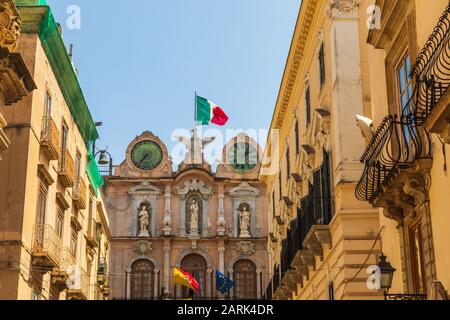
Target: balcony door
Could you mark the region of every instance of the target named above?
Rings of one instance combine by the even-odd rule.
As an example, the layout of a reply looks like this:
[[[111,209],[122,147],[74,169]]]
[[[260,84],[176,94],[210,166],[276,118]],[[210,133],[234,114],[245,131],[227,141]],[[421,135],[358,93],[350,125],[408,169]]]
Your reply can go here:
[[[154,295],[154,266],[152,262],[148,260],[139,260],[133,263],[131,273],[131,300],[144,300],[153,299]]]
[[[206,283],[205,285],[206,277],[207,263],[203,257],[197,254],[192,254],[185,257],[182,261],[181,265],[181,269],[191,274],[196,280],[200,286],[200,290],[194,294],[194,298],[205,297],[206,290]],[[182,298],[186,298],[190,297],[190,289],[183,287],[182,290]]]
[[[257,279],[256,266],[252,261],[248,260],[239,260],[234,266],[233,275],[234,273],[234,294],[237,299],[257,299]]]

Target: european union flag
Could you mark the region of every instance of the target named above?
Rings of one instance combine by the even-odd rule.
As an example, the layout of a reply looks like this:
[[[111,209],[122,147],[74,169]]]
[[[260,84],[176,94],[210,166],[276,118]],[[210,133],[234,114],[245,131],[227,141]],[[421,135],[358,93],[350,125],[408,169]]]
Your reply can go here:
[[[233,281],[222,273],[216,270],[216,289],[222,293],[223,294],[227,293],[229,289],[231,289],[234,285]]]

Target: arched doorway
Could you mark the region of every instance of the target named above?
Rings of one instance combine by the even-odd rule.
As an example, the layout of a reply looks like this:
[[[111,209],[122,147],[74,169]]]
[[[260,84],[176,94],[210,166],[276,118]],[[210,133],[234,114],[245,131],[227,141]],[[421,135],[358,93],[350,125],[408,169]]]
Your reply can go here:
[[[190,254],[183,258],[181,265],[181,269],[191,274],[196,280],[200,286],[200,290],[194,294],[194,297],[205,297],[206,291],[206,276],[207,264],[204,258],[197,254]],[[189,289],[183,286],[182,291],[182,298],[189,298]]]
[[[131,300],[140,300],[153,299],[154,295],[154,266],[152,262],[148,260],[138,260],[133,263],[130,276],[131,280]]]
[[[257,298],[257,291],[256,266],[252,261],[248,260],[239,260],[234,266],[233,270],[234,280],[234,289],[233,287],[234,296],[239,299],[252,299]]]

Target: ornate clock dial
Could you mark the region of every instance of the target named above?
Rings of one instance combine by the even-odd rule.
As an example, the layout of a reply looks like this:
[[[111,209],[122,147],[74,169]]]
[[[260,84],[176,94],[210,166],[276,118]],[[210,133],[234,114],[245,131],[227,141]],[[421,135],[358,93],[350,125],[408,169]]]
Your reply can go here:
[[[131,159],[134,165],[140,169],[145,170],[151,170],[157,167],[161,163],[163,156],[163,152],[161,148],[158,144],[153,141],[148,140],[144,140],[139,142],[132,148],[131,155]]]
[[[241,173],[245,173],[253,169],[257,165],[258,161],[258,153],[256,148],[252,145],[246,142],[239,142],[232,145],[228,151],[227,162],[229,164],[237,171]]]

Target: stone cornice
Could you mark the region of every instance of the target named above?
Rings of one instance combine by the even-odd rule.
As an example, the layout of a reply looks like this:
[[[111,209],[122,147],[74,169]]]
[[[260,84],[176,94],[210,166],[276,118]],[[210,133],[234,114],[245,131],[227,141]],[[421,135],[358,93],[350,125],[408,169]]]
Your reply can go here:
[[[318,0],[303,0],[301,6],[300,11],[295,28],[293,37],[287,61],[282,80],[271,125],[271,129],[281,129],[289,105],[294,85],[297,78],[300,67],[300,63],[303,57],[308,38],[311,30],[311,26],[317,7]]]

